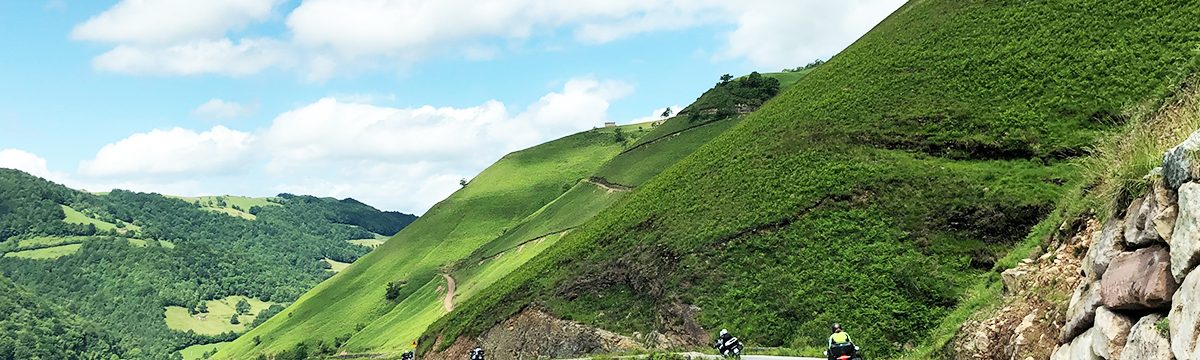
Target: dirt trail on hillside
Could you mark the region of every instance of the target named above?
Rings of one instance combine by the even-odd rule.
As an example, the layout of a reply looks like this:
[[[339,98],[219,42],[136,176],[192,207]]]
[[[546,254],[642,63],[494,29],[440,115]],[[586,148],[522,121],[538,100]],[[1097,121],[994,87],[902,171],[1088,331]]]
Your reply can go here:
[[[606,190],[611,193],[612,192],[628,192],[633,190],[633,187],[625,185],[618,184],[610,182],[605,179],[601,177],[591,177],[582,181],[588,183]]]
[[[454,308],[453,300],[455,295],[456,287],[455,279],[448,274],[441,274],[447,282],[447,292],[443,301],[443,306],[446,312],[452,312]]]

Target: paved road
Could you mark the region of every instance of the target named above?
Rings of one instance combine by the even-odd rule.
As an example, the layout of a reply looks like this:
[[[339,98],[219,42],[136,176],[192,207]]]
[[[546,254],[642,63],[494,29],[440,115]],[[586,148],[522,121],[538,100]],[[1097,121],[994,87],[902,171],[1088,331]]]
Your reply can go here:
[[[801,357],[772,356],[764,355],[744,355],[740,358],[743,360],[827,360],[823,358]],[[707,359],[721,359],[721,357],[717,355],[705,355],[698,353],[685,353],[684,355],[694,359],[704,358]]]

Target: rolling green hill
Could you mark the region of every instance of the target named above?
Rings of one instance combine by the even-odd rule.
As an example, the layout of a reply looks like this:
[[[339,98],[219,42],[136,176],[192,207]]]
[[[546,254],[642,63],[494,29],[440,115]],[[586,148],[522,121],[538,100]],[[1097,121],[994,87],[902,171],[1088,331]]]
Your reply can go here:
[[[422,346],[432,346],[434,340],[476,336],[529,305],[537,305],[558,316],[628,334],[669,329],[680,315],[671,312],[677,303],[699,306],[699,322],[709,329],[728,328],[756,346],[820,347],[831,322],[842,322],[874,356],[889,358],[923,342],[972,285],[987,278],[994,264],[1042,219],[1065,189],[1080,178],[1074,163],[1102,136],[1124,122],[1124,108],[1160,98],[1194,67],[1195,51],[1200,43],[1199,4],[1131,1],[969,1],[927,0],[909,2],[861,39],[685,159],[679,161],[491,287],[463,303],[424,333]]]
[[[663,169],[686,156],[701,145],[739,121],[740,115],[695,122],[683,117],[672,118],[657,126],[637,124],[588,131],[508,155],[472,180],[469,185],[434,207],[429,213],[344,272],[319,286],[285,311],[292,315],[277,317],[220,350],[215,358],[234,359],[263,354],[287,356],[342,353],[397,355],[410,348],[427,326],[446,314],[446,275],[457,282],[451,305],[467,301],[558,242],[564,236],[622,198]],[[386,294],[389,283],[403,284],[394,300],[388,301]]]
[[[615,129],[603,128],[574,135],[507,155],[474,178],[462,189],[433,207],[425,215],[352,266],[315,288],[285,310],[286,316],[275,317],[220,351],[216,358],[241,358],[258,353],[277,353],[292,349],[297,343],[306,343],[314,349],[345,346],[351,352],[399,352],[418,337],[423,328],[443,314],[442,301],[438,300],[437,287],[446,285],[439,273],[510,230],[515,231],[524,219],[569,191],[607,160],[621,151],[624,145],[616,140]],[[398,291],[392,299],[385,297],[389,283],[398,284]],[[633,126],[625,126],[620,131],[635,136],[641,133]]]
[[[329,276],[325,259],[349,264],[371,250],[349,241],[381,236],[376,232],[394,231],[412,221],[412,215],[380,211],[351,199],[342,200],[285,194],[267,199],[222,196],[210,198],[186,199],[118,190],[100,195],[81,192],[14,170],[0,168],[0,275],[93,326],[93,330],[112,335],[113,345],[125,350],[118,355],[127,359],[165,359],[187,346],[231,340],[261,316],[275,314],[265,308],[272,303],[288,303]],[[239,314],[246,324],[231,324],[229,306],[220,307],[220,299],[249,298],[250,313]],[[212,209],[244,210],[250,218]]]

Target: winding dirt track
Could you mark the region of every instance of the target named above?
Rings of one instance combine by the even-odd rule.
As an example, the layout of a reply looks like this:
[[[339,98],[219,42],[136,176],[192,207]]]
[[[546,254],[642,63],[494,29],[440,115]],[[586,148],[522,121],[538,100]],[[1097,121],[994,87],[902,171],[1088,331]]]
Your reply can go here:
[[[452,312],[454,308],[453,300],[455,295],[456,287],[455,279],[448,274],[443,273],[442,276],[447,282],[447,292],[443,301],[443,306],[446,312]]]

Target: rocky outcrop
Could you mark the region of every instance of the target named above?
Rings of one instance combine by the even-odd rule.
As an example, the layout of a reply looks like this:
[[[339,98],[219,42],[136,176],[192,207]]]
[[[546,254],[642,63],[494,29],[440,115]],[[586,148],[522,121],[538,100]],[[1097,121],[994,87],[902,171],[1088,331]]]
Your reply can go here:
[[[1162,172],[1166,187],[1173,190],[1178,188],[1183,184],[1196,179],[1200,179],[1200,164],[1195,159],[1197,151],[1200,151],[1200,131],[1191,135],[1182,143],[1167,151],[1164,155],[1164,160]]]
[[[1124,242],[1130,248],[1138,248],[1147,246],[1161,241],[1158,231],[1154,227],[1153,220],[1156,210],[1157,202],[1155,196],[1148,196],[1148,197],[1135,200],[1129,207],[1126,212],[1127,216],[1124,221]]]
[[[1157,329],[1157,324],[1163,320],[1163,315],[1152,314],[1143,317],[1133,326],[1129,334],[1128,339],[1118,360],[1134,360],[1157,359],[1169,360],[1173,358],[1170,341]]]
[[[1004,280],[1006,299],[1020,299],[1020,301],[1007,301],[992,317],[966,321],[949,348],[945,358],[960,359],[986,359],[1007,360],[1044,359],[1050,357],[1057,350],[1064,359],[1069,359],[1069,344],[1056,348],[1063,327],[1067,320],[1066,306],[1056,304],[1056,298],[1069,296],[1077,285],[1085,282],[1080,265],[1093,237],[1101,233],[1099,223],[1085,222],[1085,230],[1061,241],[1055,240],[1048,251],[1034,259],[1027,259],[1002,274]],[[1099,305],[1098,290],[1090,301]]]
[[[1066,323],[1062,329],[1060,337],[1060,342],[1064,343],[1070,341],[1090,328],[1094,323],[1096,309],[1102,305],[1101,287],[1099,282],[1087,282],[1077,288],[1072,297],[1069,304]]]
[[[1093,234],[1091,247],[1090,245],[1087,255],[1083,263],[1091,265],[1082,267],[1088,279],[1100,279],[1108,268],[1113,259],[1124,251],[1124,247],[1123,243],[1124,237],[1123,233],[1124,223],[1121,219],[1112,219],[1107,222],[1099,233]]]
[[[1097,331],[1093,334],[1093,349],[1095,353],[1106,359],[1118,359],[1126,345],[1133,323],[1129,317],[1114,312],[1102,307],[1097,310],[1094,329]]]
[[[1166,248],[1159,246],[1119,254],[1114,260],[1101,280],[1100,293],[1104,306],[1110,309],[1131,310],[1150,310],[1164,308],[1170,303],[1175,291],[1178,286],[1170,272],[1171,258]]]
[[[1177,281],[1182,281],[1185,274],[1191,270],[1200,259],[1200,184],[1194,183],[1186,183],[1178,188],[1179,215],[1174,226],[1172,240],[1170,244],[1171,250],[1172,273]]]
[[[1085,332],[1071,342],[1070,360],[1104,360],[1095,350],[1093,343],[1097,331],[1093,328]]]
[[[990,318],[966,322],[950,354],[952,358],[1011,360],[1040,359],[1069,360],[1084,359],[1129,360],[1137,359],[1200,360],[1200,271],[1196,271],[1200,258],[1200,157],[1200,135],[1200,130],[1164,155],[1163,167],[1155,170],[1145,177],[1148,189],[1105,222],[1098,232],[1093,219],[1083,226],[1067,221],[1049,240],[1048,253],[1035,260],[1028,260],[1002,274],[1005,287],[1005,305]],[[1056,325],[1058,336],[1058,347],[1034,352],[1028,349],[1037,347],[1016,333],[1029,333],[1031,328],[1053,332]],[[1075,274],[1062,274],[1063,262],[1076,266]],[[1057,278],[1059,285],[1047,286],[1046,278]],[[1073,290],[1070,300],[1063,303],[1068,290]]]
[[[528,308],[487,331],[477,339],[459,338],[444,351],[426,354],[421,358],[429,360],[443,360],[468,358],[467,354],[475,345],[482,346],[489,359],[503,360],[553,358],[575,358],[591,354],[615,352],[644,349],[639,343],[631,338],[603,330],[594,328],[570,321],[559,319],[541,310]]]
[[[1200,360],[1195,352],[1200,351],[1197,347],[1197,338],[1200,334],[1200,283],[1200,273],[1192,272],[1184,281],[1175,295],[1174,302],[1168,317],[1170,333],[1171,348],[1177,360]]]

